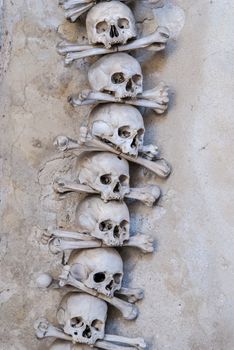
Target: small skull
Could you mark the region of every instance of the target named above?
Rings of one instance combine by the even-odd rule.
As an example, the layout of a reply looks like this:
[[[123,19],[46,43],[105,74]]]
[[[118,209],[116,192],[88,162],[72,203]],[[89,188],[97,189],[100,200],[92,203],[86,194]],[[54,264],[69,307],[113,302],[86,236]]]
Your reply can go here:
[[[63,326],[63,329],[66,334],[71,335],[74,342],[86,344],[93,344],[99,339],[103,339],[105,330],[105,324],[107,316],[107,305],[104,301],[87,294],[79,293],[69,293],[63,298],[61,303],[57,312],[57,317],[59,324]]]
[[[93,237],[99,239],[108,246],[119,246],[123,245],[124,241],[129,240],[129,224],[130,220],[129,215],[129,211],[127,205],[123,202],[112,201],[107,203],[103,202],[99,197],[95,196],[86,197],[78,206],[76,213],[76,225],[79,231],[89,234]]]
[[[74,344],[71,342],[63,340],[57,339],[57,340],[53,342],[51,346],[50,345],[49,350],[90,350],[90,347],[88,345],[82,344]],[[95,349],[97,348],[93,348],[91,349]]]
[[[122,3],[118,1],[112,1],[108,2],[104,2],[100,3],[95,6],[89,11],[86,19],[86,23],[87,33],[90,44],[97,44],[102,43],[106,48],[110,48],[112,45],[119,44],[125,44],[130,39],[136,37],[136,29],[135,20],[132,12],[129,7]]]
[[[133,106],[121,104],[110,103],[96,106],[91,112],[89,118],[89,126],[88,126],[90,134],[99,138],[103,141],[106,142],[123,153],[136,157],[140,148],[142,148],[144,135],[145,132],[143,119],[141,113]]]
[[[135,97],[142,92],[143,78],[141,67],[137,60],[131,56],[125,53],[117,53],[113,54],[106,55],[101,58],[91,66],[88,75],[89,82],[92,88],[97,91],[109,93],[113,94],[118,99],[131,97],[131,98]]]
[[[119,254],[115,249],[111,248],[97,248],[93,249],[89,249],[81,251],[74,251],[71,255],[68,261],[68,266],[70,266],[70,272],[73,277],[77,280],[81,281],[85,286],[95,290],[102,294],[110,297],[114,296],[115,291],[120,290],[122,282],[123,274],[123,263],[122,259]]]
[[[101,193],[101,197],[104,201],[113,200],[122,200],[126,194],[130,192],[129,183],[129,166],[127,161],[118,156],[108,152],[91,152],[86,155],[81,156],[78,161],[78,176],[77,180],[82,184],[90,186],[93,189]]]

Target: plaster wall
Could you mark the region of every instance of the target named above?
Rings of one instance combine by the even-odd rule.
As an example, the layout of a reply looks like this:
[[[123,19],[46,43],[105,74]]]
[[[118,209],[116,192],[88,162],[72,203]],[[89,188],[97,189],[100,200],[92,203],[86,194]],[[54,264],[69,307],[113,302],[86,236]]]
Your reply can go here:
[[[140,316],[135,322],[123,321],[118,313],[110,311],[108,330],[131,336],[143,335],[152,349],[165,350],[232,350],[234,346],[233,253],[233,202],[234,198],[233,167],[233,134],[234,130],[233,113],[234,68],[233,19],[234,5],[232,0],[166,1],[167,8],[155,10],[143,10],[139,4],[135,7],[140,31],[147,31],[155,26],[154,12],[159,23],[170,22],[173,36],[165,52],[155,55],[139,51],[137,56],[142,64],[146,78],[145,87],[153,87],[160,77],[171,87],[171,103],[167,114],[159,118],[149,111],[145,116],[147,134],[145,140],[159,144],[163,156],[172,163],[174,171],[167,181],[160,181],[150,173],[132,166],[133,184],[159,183],[164,194],[157,206],[152,209],[133,203],[129,205],[134,228],[141,232],[152,233],[157,242],[155,255],[145,256],[134,250],[125,250],[122,255],[125,262],[126,284],[145,288],[145,299],[139,304]],[[59,271],[63,256],[52,256],[40,242],[40,230],[52,224],[71,226],[75,206],[81,196],[71,195],[68,199],[60,200],[53,194],[51,183],[53,176],[63,169],[69,170],[69,162],[56,153],[53,146],[53,140],[57,135],[65,133],[75,139],[80,126],[85,122],[89,108],[85,107],[75,111],[66,101],[68,95],[87,87],[87,70],[93,59],[83,60],[68,68],[64,67],[62,56],[57,55],[55,45],[62,37],[85,42],[85,31],[82,25],[66,23],[56,1],[9,0],[0,2],[1,12],[1,40],[0,169],[0,200],[1,212],[0,243],[1,276],[0,287],[0,337],[2,350],[44,349],[47,342],[41,342],[34,338],[33,321],[40,316],[46,316],[53,322],[62,293],[41,291],[36,288],[35,280],[41,271]],[[175,28],[183,29],[176,41],[178,33]]]

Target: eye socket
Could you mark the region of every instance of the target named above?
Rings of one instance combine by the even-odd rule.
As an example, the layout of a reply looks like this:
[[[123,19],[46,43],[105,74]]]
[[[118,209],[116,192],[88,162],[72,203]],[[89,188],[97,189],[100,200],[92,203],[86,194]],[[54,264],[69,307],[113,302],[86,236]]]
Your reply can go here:
[[[137,85],[141,85],[142,83],[142,79],[141,75],[137,74],[136,74],[132,76],[132,81]]]
[[[109,27],[107,22],[106,21],[102,21],[98,23],[97,22],[96,29],[97,33],[100,34],[107,31]]]
[[[105,220],[107,221],[102,221],[99,225],[100,232],[101,231],[107,231],[111,230],[113,226],[111,221],[109,220]]]
[[[105,278],[105,273],[101,272],[97,272],[99,273],[95,273],[93,277],[94,282],[96,283],[100,283],[104,281],[106,277]]]
[[[113,84],[120,84],[124,82],[125,81],[124,74],[121,72],[117,72],[115,73],[111,76],[111,80]]]
[[[120,224],[120,226],[122,230],[122,231],[126,232],[127,231],[128,221],[126,220],[122,220]]]
[[[70,320],[71,327],[75,328],[79,328],[83,326],[84,322],[83,324],[83,321],[81,317],[75,317]]]
[[[104,174],[106,175],[102,175],[100,178],[100,182],[105,185],[107,185],[111,184],[111,175],[109,174]]]
[[[118,130],[118,135],[122,138],[129,138],[131,136],[131,132],[129,131],[129,127],[127,126],[122,126],[124,127],[120,127]]]
[[[120,18],[118,21],[118,27],[122,29],[128,29],[129,27],[129,23],[128,19],[124,18]]]
[[[142,128],[137,131],[138,137],[140,140],[144,135],[145,130]]]
[[[119,284],[121,282],[122,274],[118,273],[114,274],[113,276],[115,283]]]
[[[96,330],[99,331],[101,331],[103,327],[103,322],[100,320],[96,319],[92,321],[91,326],[92,327]]]
[[[119,180],[121,184],[128,184],[128,176],[124,175],[120,175]]]

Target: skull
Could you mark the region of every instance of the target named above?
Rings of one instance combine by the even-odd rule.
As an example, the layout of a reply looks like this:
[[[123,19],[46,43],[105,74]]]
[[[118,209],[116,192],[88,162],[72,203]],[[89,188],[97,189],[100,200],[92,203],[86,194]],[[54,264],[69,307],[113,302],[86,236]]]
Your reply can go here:
[[[80,232],[85,232],[98,239],[108,246],[119,246],[123,245],[124,241],[129,240],[129,224],[130,220],[129,215],[129,211],[127,205],[123,202],[112,201],[105,204],[99,197],[95,196],[86,197],[78,206],[76,213],[76,224]]]
[[[109,104],[100,105],[96,106],[91,112],[89,118],[89,130],[91,134],[110,144],[125,154],[131,155],[136,157],[140,148],[142,147],[143,143],[144,132],[145,132],[143,119],[141,114],[138,109],[132,106],[123,104],[107,103]]]
[[[63,326],[63,329],[66,334],[71,335],[74,342],[82,343],[87,344],[93,344],[99,339],[103,339],[105,330],[105,324],[107,316],[107,305],[104,301],[97,298],[93,296],[82,293],[69,293],[63,298],[61,303],[57,312],[57,317],[59,324]]]
[[[79,158],[78,163],[78,179],[79,183],[90,186],[93,189],[101,193],[101,197],[104,201],[113,200],[119,200],[123,199],[126,194],[130,192],[129,183],[129,166],[127,161],[116,155],[108,152],[91,152],[87,155],[83,155]]]
[[[92,88],[97,91],[111,93],[117,98],[135,97],[142,92],[143,77],[141,67],[137,60],[131,56],[125,53],[115,53],[106,55],[101,58],[92,65],[89,70],[88,75],[89,82]]]
[[[50,346],[49,350],[90,350],[90,347],[86,345],[82,344],[74,344],[71,342],[58,339],[57,340],[53,342],[54,343]],[[95,348],[94,348],[92,349],[97,349]]]
[[[105,45],[106,48],[110,48],[112,45],[119,44],[125,44],[130,39],[136,37],[136,29],[135,20],[132,12],[129,7],[122,3],[118,1],[112,1],[100,3],[93,7],[88,13],[86,20],[86,25],[88,37],[90,44],[97,44],[101,43]]]
[[[73,251],[68,261],[68,266],[70,266],[70,272],[73,277],[77,280],[81,281],[85,286],[95,290],[102,294],[107,295],[105,296],[113,297],[115,291],[120,290],[122,282],[123,274],[123,263],[122,259],[119,254],[115,249],[111,248],[97,248],[93,249],[89,249],[81,251]]]

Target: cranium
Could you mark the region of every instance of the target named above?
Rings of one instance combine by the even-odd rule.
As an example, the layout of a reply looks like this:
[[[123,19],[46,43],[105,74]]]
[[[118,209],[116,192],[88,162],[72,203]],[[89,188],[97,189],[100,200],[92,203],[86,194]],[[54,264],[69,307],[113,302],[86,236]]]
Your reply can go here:
[[[130,223],[129,213],[127,205],[123,202],[112,201],[105,204],[99,197],[95,196],[86,197],[78,206],[76,213],[76,225],[79,231],[87,233],[94,237],[99,239],[103,241],[103,243],[109,246],[119,246],[123,245],[124,241],[129,240],[129,221]]]
[[[57,318],[60,325],[62,325],[63,329],[65,333],[72,336],[73,341],[86,344],[93,344],[99,339],[103,339],[104,337],[106,317],[107,317],[107,305],[104,301],[87,294],[79,293],[68,293],[62,300],[57,312]]]
[[[68,266],[70,266],[70,272],[72,276],[76,279],[80,281],[86,286],[93,289],[98,291],[98,292],[107,296],[113,297],[115,291],[120,290],[122,282],[123,274],[123,262],[119,254],[115,249],[111,248],[97,248],[95,249],[89,249],[81,251],[73,251],[68,261]]]
[[[49,348],[49,350],[90,350],[90,347],[86,345],[82,344],[73,344],[73,343],[69,341],[66,341],[58,339],[56,341],[52,343],[52,344]],[[92,348],[95,349],[97,348]]]
[[[91,152],[80,157],[78,161],[78,179],[79,183],[90,186],[93,189],[101,193],[101,198],[106,201],[115,199],[118,200],[123,199],[125,195],[130,192],[129,183],[129,166],[127,161],[116,155],[106,152]]]
[[[111,1],[97,4],[89,11],[86,20],[86,25],[88,37],[90,44],[95,44],[100,43],[104,44],[106,48],[110,48],[112,45],[119,44],[124,44],[130,39],[136,36],[136,29],[135,20],[132,12],[129,7],[122,3],[118,1]]]
[[[91,135],[99,138],[105,142],[109,143],[116,148],[125,154],[128,154],[136,157],[140,148],[143,146],[143,139],[145,130],[142,116],[138,109],[130,105],[110,103],[109,104],[99,105],[92,110],[89,117],[89,131]]]
[[[105,92],[113,94],[117,98],[136,97],[136,95],[142,93],[143,77],[141,67],[137,60],[131,56],[125,53],[117,53],[104,56],[92,65],[88,73],[88,77],[91,87],[95,90],[101,92]]]

